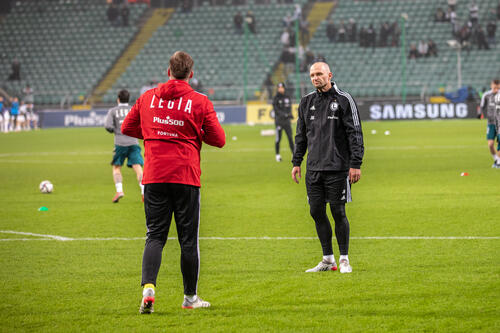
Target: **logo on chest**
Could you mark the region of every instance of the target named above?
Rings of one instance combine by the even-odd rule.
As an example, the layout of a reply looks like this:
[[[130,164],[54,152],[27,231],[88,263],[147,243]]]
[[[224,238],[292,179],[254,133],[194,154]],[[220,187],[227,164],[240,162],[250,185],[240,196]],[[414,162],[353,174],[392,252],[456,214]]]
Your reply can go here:
[[[326,117],[329,119],[338,119],[338,113],[339,105],[337,101],[338,100],[335,100],[331,102],[329,106],[329,115]]]

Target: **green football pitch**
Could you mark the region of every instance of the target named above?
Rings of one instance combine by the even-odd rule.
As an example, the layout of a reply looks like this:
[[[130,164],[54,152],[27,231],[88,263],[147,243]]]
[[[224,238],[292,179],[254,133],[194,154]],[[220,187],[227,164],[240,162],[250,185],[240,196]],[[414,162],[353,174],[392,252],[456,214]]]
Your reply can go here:
[[[364,122],[365,154],[361,181],[352,187],[353,201],[346,207],[351,226],[350,259],[354,273],[327,272],[310,274],[303,271],[314,266],[321,260],[321,249],[308,209],[304,181],[297,185],[290,179],[291,157],[286,142],[282,142],[283,162],[277,163],[274,158],[274,137],[260,136],[260,131],[272,126],[226,126],[227,144],[222,150],[207,146],[202,149],[201,267],[199,295],[212,303],[211,309],[181,310],[183,296],[179,246],[175,238],[167,242],[158,281],[155,311],[151,316],[139,315],[141,263],[146,229],[139,188],[132,170],[124,169],[125,197],[117,204],[110,203],[114,193],[110,164],[114,139],[103,129],[53,129],[0,135],[0,293],[0,331],[92,332],[211,331],[328,331],[360,332],[375,331],[500,332],[500,170],[491,168],[492,160],[485,144],[485,121],[463,120],[459,121]],[[53,181],[53,194],[40,194],[37,184],[46,179]],[[176,231],[173,223],[169,236],[176,237]],[[38,211],[43,205],[49,211]]]

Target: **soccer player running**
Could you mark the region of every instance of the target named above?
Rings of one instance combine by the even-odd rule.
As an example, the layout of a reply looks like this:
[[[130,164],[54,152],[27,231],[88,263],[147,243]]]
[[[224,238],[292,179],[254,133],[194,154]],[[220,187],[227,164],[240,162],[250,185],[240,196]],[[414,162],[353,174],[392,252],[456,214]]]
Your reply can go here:
[[[126,158],[127,160],[127,166],[134,169],[141,190],[142,200],[144,200],[144,187],[142,183],[143,172],[142,167],[144,163],[141,154],[141,150],[137,138],[132,137],[122,134],[121,129],[121,125],[132,107],[128,104],[130,96],[128,90],[122,90],[118,93],[117,106],[110,109],[107,114],[105,121],[105,129],[109,132],[114,134],[114,143],[115,145],[113,158],[111,162],[114,182],[115,183],[116,193],[112,200],[113,203],[118,203],[120,199],[124,196],[123,185],[123,179],[121,169]]]
[[[498,145],[496,150],[494,144],[498,133],[496,128],[495,121],[496,123],[495,114],[495,96],[498,92],[500,88],[500,79],[495,79],[491,81],[490,86],[491,89],[485,92],[482,97],[480,105],[480,111],[487,120],[487,141],[489,150],[494,161],[492,168],[500,168],[500,158],[497,153],[498,150],[500,150],[500,140],[497,139]]]
[[[326,204],[330,203],[330,209],[335,222],[335,233],[340,252],[339,269],[341,273],[352,273],[352,268],[349,262],[348,254],[350,226],[345,211],[345,203],[351,201],[350,184],[356,183],[361,177],[361,167],[364,150],[362,130],[356,105],[351,95],[339,89],[333,81],[329,66],[324,62],[315,62],[310,69],[310,79],[316,90],[303,97],[300,102],[295,141],[295,152],[292,160],[293,166],[291,174],[293,180],[298,184],[301,177],[301,165],[303,157],[308,149],[306,180],[305,180],[311,215],[315,222],[317,232],[323,252],[323,259],[318,265],[305,272],[314,272],[336,270],[337,266],[332,247],[332,229],[326,213]]]
[[[144,93],[137,101],[123,122],[122,133],[144,140],[145,152],[145,162],[143,184],[145,184],[145,210],[147,230],[147,237],[143,256],[142,273],[143,296],[140,307],[140,313],[152,313],[153,309],[156,283],[162,257],[162,251],[166,243],[173,213],[175,219],[179,243],[181,248],[181,266],[184,288],[184,300],[181,307],[188,309],[209,307],[210,303],[197,296],[197,288],[200,266],[199,236],[200,210],[200,151],[203,143],[222,148],[225,144],[225,134],[218,120],[212,104],[206,96],[194,91],[188,83],[193,76],[193,60],[189,54],[178,50],[171,56],[167,73],[170,80]]]
[[[294,144],[293,142],[291,125],[290,121],[293,117],[291,111],[291,106],[292,106],[290,97],[285,94],[285,87],[284,83],[279,83],[277,86],[277,93],[273,100],[273,107],[275,116],[276,134],[275,146],[276,158],[277,163],[282,161],[280,153],[280,143],[282,135],[282,131],[284,130],[287,136],[292,155],[294,150]]]

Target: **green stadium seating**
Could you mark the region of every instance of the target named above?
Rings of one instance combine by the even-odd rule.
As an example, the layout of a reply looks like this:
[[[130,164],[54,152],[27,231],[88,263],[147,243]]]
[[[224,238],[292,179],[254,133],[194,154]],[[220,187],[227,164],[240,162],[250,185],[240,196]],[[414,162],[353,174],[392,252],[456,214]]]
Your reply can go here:
[[[452,39],[451,24],[447,22],[434,22],[433,15],[438,7],[447,8],[446,0],[420,0],[416,1],[404,0],[362,1],[340,0],[331,17],[337,26],[343,19],[346,24],[351,17],[357,21],[358,32],[361,27],[373,24],[378,36],[381,23],[399,21],[402,13],[407,13],[409,18],[405,25],[407,48],[404,53],[406,64],[408,95],[420,95],[423,91],[427,94],[439,94],[440,87],[454,89],[457,85],[457,52],[448,46],[447,41]],[[401,47],[371,48],[362,48],[356,43],[330,43],[326,36],[327,20],[320,24],[308,46],[314,52],[324,55],[332,67],[334,78],[341,88],[345,89],[360,97],[381,97],[401,94],[402,78]],[[500,46],[487,51],[473,49],[468,53],[462,50],[462,84],[481,89],[486,86],[492,77],[500,75]],[[438,47],[438,57],[420,58],[415,61],[407,59],[409,43],[417,44],[419,40],[432,38]],[[498,5],[496,0],[477,1],[480,11],[480,23],[484,29],[489,17],[488,11]],[[468,17],[469,0],[459,0],[457,4],[457,14],[460,21],[465,22]],[[301,76],[301,84],[310,87],[308,74],[304,72]],[[496,62],[497,66],[487,66]],[[500,40],[497,35],[497,45]]]
[[[112,27],[106,16],[107,6],[105,0],[92,0],[82,1],[66,0],[56,1],[40,0],[38,1],[16,1],[11,13],[5,16],[0,24],[1,55],[0,62],[0,85],[13,95],[22,96],[21,90],[29,83],[33,88],[36,95],[35,103],[46,103],[59,104],[64,97],[69,96],[75,103],[81,94],[88,95],[134,36],[138,29],[137,22],[147,8],[145,4],[130,5],[129,27]],[[9,81],[7,79],[11,71],[11,64],[14,58],[20,59],[21,67],[21,82]]]

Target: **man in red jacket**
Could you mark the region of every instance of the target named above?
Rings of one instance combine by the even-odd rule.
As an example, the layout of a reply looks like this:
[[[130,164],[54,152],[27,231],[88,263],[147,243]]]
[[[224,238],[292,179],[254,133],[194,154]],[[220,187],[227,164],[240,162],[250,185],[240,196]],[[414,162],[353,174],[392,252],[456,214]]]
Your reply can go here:
[[[189,81],[193,76],[193,61],[189,54],[178,50],[170,58],[168,71],[169,81],[147,91],[138,99],[125,119],[121,128],[123,134],[144,140],[145,154],[144,174],[142,182],[145,186],[144,198],[147,232],[142,268],[143,297],[141,302],[140,313],[153,313],[154,296],[156,281],[161,262],[162,251],[167,239],[172,216],[174,214],[181,251],[181,266],[184,288],[184,299],[182,307],[189,309],[207,307],[211,305],[197,296],[197,286],[200,262],[198,241],[200,210],[200,151],[203,143],[222,148],[225,143],[225,133],[218,121],[212,104],[205,95],[196,92],[189,86]]]

